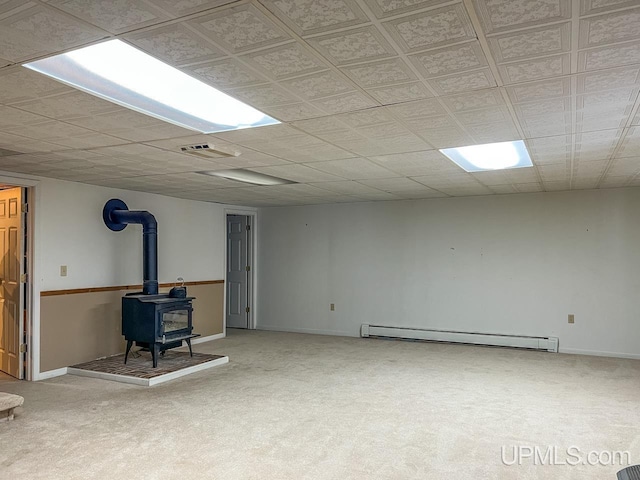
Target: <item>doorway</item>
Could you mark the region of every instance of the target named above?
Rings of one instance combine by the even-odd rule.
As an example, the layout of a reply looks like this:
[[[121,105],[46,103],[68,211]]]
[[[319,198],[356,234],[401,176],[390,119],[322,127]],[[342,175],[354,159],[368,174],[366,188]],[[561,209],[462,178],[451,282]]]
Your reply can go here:
[[[19,379],[25,379],[27,342],[26,321],[28,317],[28,312],[26,308],[29,291],[27,287],[27,246],[29,245],[26,219],[28,190],[24,188],[1,185],[0,190],[0,348],[0,371]]]
[[[226,327],[248,329],[253,327],[253,297],[254,273],[253,264],[254,260],[252,226],[254,217],[250,215],[234,214],[226,214],[226,229],[227,233],[226,244]]]

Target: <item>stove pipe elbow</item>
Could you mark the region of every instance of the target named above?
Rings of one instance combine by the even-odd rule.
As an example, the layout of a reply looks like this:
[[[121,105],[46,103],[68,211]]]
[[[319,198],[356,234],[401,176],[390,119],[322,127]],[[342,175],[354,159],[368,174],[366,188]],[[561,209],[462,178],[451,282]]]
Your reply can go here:
[[[122,200],[116,199],[111,199],[105,205],[103,209],[103,219],[107,227],[113,231],[121,231],[129,224],[141,224],[143,228],[143,294],[150,295],[154,295],[158,294],[158,282],[157,233],[157,222],[154,216],[148,211],[130,211],[127,206]]]

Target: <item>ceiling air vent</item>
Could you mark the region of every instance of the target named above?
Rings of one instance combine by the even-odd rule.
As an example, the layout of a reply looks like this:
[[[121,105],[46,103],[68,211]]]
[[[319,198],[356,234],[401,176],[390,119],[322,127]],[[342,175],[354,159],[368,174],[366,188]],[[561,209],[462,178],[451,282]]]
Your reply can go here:
[[[205,158],[217,158],[236,157],[240,155],[240,152],[216,146],[210,143],[205,144],[191,145],[180,147],[181,152],[184,153],[194,155]]]

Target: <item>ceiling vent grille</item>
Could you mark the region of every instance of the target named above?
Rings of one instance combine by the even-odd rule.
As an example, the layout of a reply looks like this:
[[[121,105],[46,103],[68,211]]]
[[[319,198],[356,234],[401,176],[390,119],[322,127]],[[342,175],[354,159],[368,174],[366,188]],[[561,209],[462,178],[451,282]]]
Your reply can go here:
[[[240,155],[240,152],[229,149],[218,147],[210,143],[203,144],[182,146],[181,145],[180,152],[205,158],[221,158],[236,157]]]

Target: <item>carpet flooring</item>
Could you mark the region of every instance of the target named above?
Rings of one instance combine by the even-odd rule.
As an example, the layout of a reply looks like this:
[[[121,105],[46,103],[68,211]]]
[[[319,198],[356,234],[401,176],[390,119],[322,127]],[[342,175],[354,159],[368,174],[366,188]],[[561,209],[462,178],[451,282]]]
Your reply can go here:
[[[148,388],[68,375],[40,382],[19,382],[0,376],[0,391],[22,395],[26,399],[13,421],[0,424],[0,478],[53,479],[261,479],[350,479],[507,480],[520,479],[615,480],[619,465],[549,464],[566,462],[566,449],[583,456],[592,451],[628,451],[631,463],[640,463],[640,361],[456,345],[418,343],[255,331],[230,331],[228,338],[194,346],[198,352],[229,355],[230,364]],[[530,457],[514,464],[513,447],[537,449],[544,453],[549,445],[556,448],[556,458],[536,463]]]

